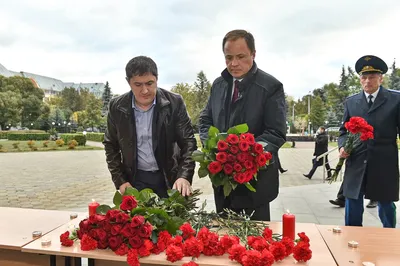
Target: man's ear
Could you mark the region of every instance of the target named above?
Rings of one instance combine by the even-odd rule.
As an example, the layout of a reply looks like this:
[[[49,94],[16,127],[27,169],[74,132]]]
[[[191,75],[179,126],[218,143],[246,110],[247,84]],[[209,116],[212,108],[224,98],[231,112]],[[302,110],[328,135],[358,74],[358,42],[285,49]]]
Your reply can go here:
[[[256,55],[256,51],[255,50],[252,56],[253,60],[254,60]]]

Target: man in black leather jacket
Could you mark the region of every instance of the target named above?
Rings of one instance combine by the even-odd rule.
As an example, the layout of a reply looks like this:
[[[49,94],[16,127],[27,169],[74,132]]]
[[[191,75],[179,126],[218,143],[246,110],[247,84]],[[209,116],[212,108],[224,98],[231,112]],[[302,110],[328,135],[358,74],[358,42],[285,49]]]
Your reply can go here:
[[[122,194],[128,186],[133,186],[139,190],[150,188],[161,197],[167,197],[167,188],[177,188],[184,196],[191,194],[191,184],[194,172],[195,163],[191,158],[192,153],[197,147],[192,125],[183,100],[181,96],[166,90],[157,87],[158,70],[154,61],[150,58],[143,56],[138,56],[129,61],[126,67],[126,79],[130,87],[131,91],[111,100],[107,120],[107,128],[103,143],[105,147],[106,159],[115,186]],[[180,151],[179,156],[174,156],[177,144]],[[178,163],[174,158],[178,157]]]
[[[277,197],[279,189],[277,154],[279,149],[286,141],[286,120],[285,97],[282,83],[272,76],[259,69],[254,61],[256,53],[254,39],[251,33],[244,30],[235,30],[226,34],[223,39],[222,46],[227,68],[222,72],[221,76],[214,81],[211,89],[211,93],[206,106],[201,113],[199,121],[200,138],[204,142],[207,136],[210,126],[217,127],[220,132],[226,132],[230,127],[247,122],[250,133],[254,134],[256,141],[262,141],[268,144],[265,148],[273,154],[272,162],[267,169],[259,172],[257,184],[255,184],[256,192],[249,191],[244,185],[240,185],[225,199],[222,186],[214,188],[214,193],[217,212],[222,212],[225,207],[237,212],[244,210],[249,214],[254,211],[252,219],[270,221],[270,214],[269,203]]]

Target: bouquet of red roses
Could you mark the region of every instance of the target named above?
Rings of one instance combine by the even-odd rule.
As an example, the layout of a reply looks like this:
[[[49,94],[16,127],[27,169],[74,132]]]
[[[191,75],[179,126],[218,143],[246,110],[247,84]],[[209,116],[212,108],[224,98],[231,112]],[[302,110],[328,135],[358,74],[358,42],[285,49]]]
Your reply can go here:
[[[227,133],[220,133],[218,129],[212,126],[210,127],[207,138],[201,151],[195,151],[192,155],[192,159],[200,163],[198,174],[200,178],[204,177],[208,175],[211,181],[214,186],[223,186],[224,194],[226,198],[238,185],[243,184],[251,191],[256,192],[255,188],[251,185],[250,181],[257,180],[257,174],[260,169],[265,169],[272,157],[271,153],[264,151],[264,146],[260,143],[256,142],[253,134],[249,133],[247,124],[241,124],[229,129]]]
[[[348,132],[346,141],[344,147],[344,151],[349,154],[363,142],[369,139],[373,139],[374,137],[373,131],[373,127],[367,123],[365,119],[361,117],[351,117],[349,121],[345,123],[345,127]],[[338,163],[331,178],[330,183],[337,180],[338,175],[344,163],[345,158],[340,158]]]

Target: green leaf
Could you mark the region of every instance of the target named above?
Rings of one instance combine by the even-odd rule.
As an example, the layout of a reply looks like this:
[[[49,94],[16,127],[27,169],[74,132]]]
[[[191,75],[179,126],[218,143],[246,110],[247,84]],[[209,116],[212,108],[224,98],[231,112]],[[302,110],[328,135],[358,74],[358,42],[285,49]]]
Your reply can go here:
[[[239,131],[235,128],[237,127],[233,127],[229,129],[228,129],[227,133],[230,134],[239,134]]]
[[[233,183],[232,181],[231,185],[233,190],[235,190],[238,184],[237,183]]]
[[[222,178],[221,179],[219,174],[214,175],[210,176],[211,182],[212,182],[214,186],[218,186],[223,185],[223,181],[224,182]]]
[[[256,189],[248,182],[246,183],[245,184],[245,185],[250,191],[255,192],[256,192]]]
[[[151,235],[151,239],[154,244],[157,243],[158,237],[157,232],[154,230],[153,230]]]
[[[198,171],[199,178],[201,178],[206,177],[209,173],[207,168],[201,166]]]
[[[139,192],[139,195],[138,200],[143,202],[146,203],[151,199],[153,192],[154,191],[148,188],[144,189]]]
[[[236,129],[239,133],[240,134],[248,132],[249,129],[247,124],[245,123],[243,124],[242,124],[235,126]]]
[[[219,140],[225,140],[227,138],[228,134],[229,133],[220,133],[217,138]]]
[[[146,209],[142,207],[138,207],[134,209],[131,211],[131,217],[133,217],[135,215],[140,214],[142,215],[146,213]]]
[[[219,132],[219,131],[216,127],[212,126],[209,128],[208,135],[210,137],[216,137]]]
[[[231,194],[232,188],[232,187],[230,183],[229,182],[225,182],[223,187],[224,195],[225,197],[229,196],[230,192]]]
[[[135,188],[131,187],[127,187],[125,191],[124,195],[135,196],[133,197],[138,198],[139,196],[139,191]]]
[[[210,138],[207,143],[207,148],[210,150],[216,147],[217,145],[217,139],[215,138]]]
[[[106,215],[107,211],[112,209],[111,208],[111,207],[107,205],[101,205],[96,208],[96,213],[99,214]]]
[[[194,161],[199,162],[203,162],[205,159],[204,153],[198,150],[195,150],[192,154],[192,156],[191,156]]]
[[[122,202],[122,196],[120,192],[118,191],[116,191],[114,195],[113,202],[116,207],[118,206],[119,207]]]

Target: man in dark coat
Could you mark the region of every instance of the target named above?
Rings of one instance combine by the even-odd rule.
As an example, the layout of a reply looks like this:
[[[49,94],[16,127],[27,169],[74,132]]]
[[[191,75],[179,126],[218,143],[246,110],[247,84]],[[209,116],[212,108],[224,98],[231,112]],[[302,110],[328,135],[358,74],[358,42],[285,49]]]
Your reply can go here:
[[[272,76],[259,69],[254,61],[256,52],[253,35],[245,30],[235,30],[226,34],[223,39],[222,46],[227,68],[222,72],[221,76],[214,81],[211,89],[211,93],[206,106],[200,115],[199,123],[200,137],[203,142],[207,137],[210,126],[216,127],[222,132],[226,132],[229,128],[242,123],[247,123],[250,133],[254,134],[256,141],[262,141],[268,144],[265,149],[273,154],[272,164],[268,166],[267,170],[263,170],[258,173],[258,180],[255,186],[256,192],[249,191],[244,185],[240,185],[225,199],[222,186],[214,188],[214,193],[217,212],[221,213],[225,207],[238,212],[244,210],[249,214],[255,211],[251,219],[270,221],[269,203],[277,197],[279,189],[277,154],[279,149],[286,141],[286,120],[285,97],[282,83]]]
[[[126,78],[130,87],[131,91],[111,100],[107,120],[107,128],[103,143],[105,147],[106,159],[115,187],[123,194],[127,187],[133,186],[139,190],[150,188],[161,197],[167,197],[167,189],[172,188],[179,190],[183,196],[191,194],[191,184],[195,166],[195,162],[191,158],[192,153],[197,147],[193,129],[182,97],[179,95],[157,87],[158,71],[155,62],[150,58],[143,56],[138,56],[129,61],[126,67]],[[177,156],[176,151],[181,153]]]
[[[316,160],[316,157],[323,154],[328,151],[328,136],[326,133],[325,128],[321,126],[318,130],[317,133],[315,141],[315,145],[314,154],[312,155],[316,156],[313,160],[313,164],[312,168],[308,174],[302,174],[310,180],[318,167],[323,165],[323,162],[324,158],[320,158],[319,160]],[[328,157],[326,154],[325,159],[325,167],[327,171],[328,175],[328,180],[331,176],[331,171],[330,166],[328,161]]]
[[[386,63],[376,56],[368,55],[362,57],[356,62],[355,69],[359,74],[363,91],[348,98],[344,104],[344,122],[340,130],[340,136],[338,142],[340,157],[347,158],[343,184],[343,191],[346,198],[345,209],[345,224],[351,226],[362,226],[363,210],[363,198],[378,200],[379,217],[384,227],[394,228],[396,224],[396,208],[394,201],[399,201],[399,175],[397,137],[400,124],[400,93],[382,88],[383,76],[388,70]],[[365,142],[360,146],[352,151],[350,155],[343,150],[347,136],[347,131],[344,125],[350,118],[355,116],[362,117],[374,128],[374,138]]]

